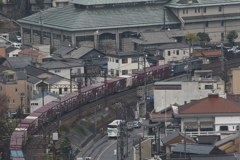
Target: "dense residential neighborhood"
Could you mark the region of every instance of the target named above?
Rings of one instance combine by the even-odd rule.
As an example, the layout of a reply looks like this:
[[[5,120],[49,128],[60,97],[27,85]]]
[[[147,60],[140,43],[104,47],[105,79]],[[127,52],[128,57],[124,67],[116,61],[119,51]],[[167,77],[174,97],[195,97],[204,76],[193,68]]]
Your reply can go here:
[[[0,159],[13,160],[96,160],[201,160],[240,160],[240,48],[239,24],[240,20],[240,0],[114,0],[0,0]]]

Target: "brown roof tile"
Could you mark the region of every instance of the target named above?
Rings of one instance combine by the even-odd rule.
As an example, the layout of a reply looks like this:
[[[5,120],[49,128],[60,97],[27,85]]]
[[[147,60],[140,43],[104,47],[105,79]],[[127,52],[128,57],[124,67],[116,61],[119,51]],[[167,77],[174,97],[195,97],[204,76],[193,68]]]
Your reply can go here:
[[[205,98],[204,99],[195,101],[185,105],[179,107],[179,114],[207,114],[226,113],[240,113],[240,107],[237,103],[221,98],[217,95],[215,94],[211,94],[213,95],[209,95],[209,97]]]
[[[193,55],[195,57],[203,57],[214,56],[218,56],[222,55],[222,54],[221,50],[212,50],[208,51],[194,52]]]

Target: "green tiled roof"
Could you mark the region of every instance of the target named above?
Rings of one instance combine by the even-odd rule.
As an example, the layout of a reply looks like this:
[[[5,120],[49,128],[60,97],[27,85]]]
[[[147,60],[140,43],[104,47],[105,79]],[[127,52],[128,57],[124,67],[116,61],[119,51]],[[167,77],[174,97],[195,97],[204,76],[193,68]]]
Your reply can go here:
[[[154,85],[181,85],[183,83],[181,82],[155,82]]]
[[[187,4],[188,0],[172,0],[165,6],[175,8],[186,8],[199,7],[210,6],[214,6],[227,5],[240,4],[240,0],[191,0],[194,2],[191,4]]]
[[[102,29],[122,28],[131,27],[138,27],[158,25],[163,25],[164,23],[163,19],[164,15],[163,6],[161,5],[139,6],[127,7],[109,8],[89,9],[85,9],[75,8],[74,4],[70,4],[62,8],[51,8],[46,10],[42,12],[42,16],[43,26],[68,31],[76,31],[93,30],[100,29],[100,34]],[[39,25],[40,15],[41,14],[37,13],[19,20],[17,22],[29,24]],[[170,11],[166,9],[166,24],[178,24],[180,23],[176,16]]]
[[[160,1],[165,2],[167,0],[74,0],[71,2],[70,3],[85,5],[93,5],[108,4],[113,4],[128,3],[135,3],[144,2],[148,2],[150,3],[154,1]]]

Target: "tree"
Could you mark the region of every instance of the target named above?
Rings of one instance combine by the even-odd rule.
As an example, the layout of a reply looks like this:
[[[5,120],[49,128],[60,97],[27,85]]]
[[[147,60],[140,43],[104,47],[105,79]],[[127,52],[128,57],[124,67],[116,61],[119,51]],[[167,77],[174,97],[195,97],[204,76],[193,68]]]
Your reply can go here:
[[[50,54],[52,54],[56,49],[54,46],[50,46]]]
[[[233,30],[229,32],[226,37],[229,41],[231,43],[234,45],[234,40],[238,38],[238,33],[234,30]]]
[[[211,39],[210,38],[208,34],[204,32],[200,32],[196,35],[199,37],[200,37],[200,41],[203,42],[210,42]]]
[[[0,120],[6,120],[7,118],[7,110],[8,112],[7,102],[9,98],[9,97],[3,94],[0,94]]]
[[[41,10],[43,10],[45,7],[44,0],[35,0],[36,3]]]
[[[201,38],[198,36],[194,34],[191,33],[186,35],[186,40],[187,40],[189,44],[194,45],[192,44],[196,41],[200,41]]]
[[[59,150],[61,151],[59,152],[65,156],[68,156],[71,149],[71,143],[68,137],[67,137],[61,142],[60,146]]]

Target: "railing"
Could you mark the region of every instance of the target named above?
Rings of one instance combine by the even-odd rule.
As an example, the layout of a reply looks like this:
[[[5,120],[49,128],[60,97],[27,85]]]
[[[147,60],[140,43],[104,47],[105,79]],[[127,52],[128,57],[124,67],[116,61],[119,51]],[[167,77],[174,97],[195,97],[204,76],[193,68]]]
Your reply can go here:
[[[199,131],[201,132],[196,131],[194,132],[186,132],[186,134],[187,136],[194,137],[206,135],[226,135],[235,134],[238,132],[234,131]]]

